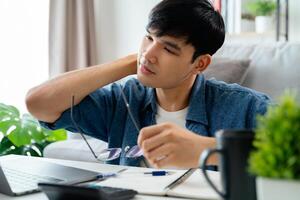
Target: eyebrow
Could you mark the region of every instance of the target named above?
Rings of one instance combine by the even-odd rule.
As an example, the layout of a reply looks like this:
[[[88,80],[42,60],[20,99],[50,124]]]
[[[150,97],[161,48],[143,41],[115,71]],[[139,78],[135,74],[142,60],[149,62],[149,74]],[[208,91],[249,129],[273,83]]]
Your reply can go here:
[[[181,48],[176,44],[172,42],[161,40],[163,44],[170,47],[175,49],[179,51],[181,51]]]
[[[180,52],[181,52],[181,49],[179,45],[173,42],[168,41],[161,39],[160,40],[163,44],[172,48]],[[151,34],[155,34],[154,35],[156,34],[152,33],[147,29],[146,28],[147,33]]]

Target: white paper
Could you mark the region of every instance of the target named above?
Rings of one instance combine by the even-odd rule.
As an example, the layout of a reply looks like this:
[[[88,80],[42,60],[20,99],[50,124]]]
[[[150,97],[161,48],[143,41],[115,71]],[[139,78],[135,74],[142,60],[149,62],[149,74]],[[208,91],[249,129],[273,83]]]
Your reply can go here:
[[[209,186],[202,173],[200,170],[197,170],[184,182],[166,193],[169,196],[183,197],[201,199],[220,199],[220,198],[216,192]],[[220,188],[220,184],[219,180],[220,180],[218,172],[208,171],[207,173],[214,184],[219,188]]]
[[[185,170],[166,170],[172,173],[170,175],[162,176],[157,176],[147,175],[143,173],[145,172],[154,171],[153,169],[143,168],[137,169],[139,168],[134,168],[132,169],[130,168],[119,175],[115,177],[110,178],[104,181],[99,182],[98,185],[105,186],[109,186],[136,190],[141,194],[161,195],[165,195],[166,193],[165,187],[167,186],[187,171]]]
[[[133,189],[137,191],[141,194],[167,196],[181,197],[201,199],[207,199],[211,200],[220,199],[216,192],[209,186],[200,170],[195,171],[189,178],[179,185],[170,190],[165,189],[168,185],[181,176],[187,171],[185,170],[166,170],[173,172],[173,174],[164,176],[157,176],[145,175],[144,172],[148,172],[154,170],[147,168],[130,168],[116,177],[113,177],[101,182],[97,183],[97,185],[106,186],[116,187],[129,189]],[[214,172],[208,171],[208,174],[212,181],[220,188],[219,177],[219,172]]]

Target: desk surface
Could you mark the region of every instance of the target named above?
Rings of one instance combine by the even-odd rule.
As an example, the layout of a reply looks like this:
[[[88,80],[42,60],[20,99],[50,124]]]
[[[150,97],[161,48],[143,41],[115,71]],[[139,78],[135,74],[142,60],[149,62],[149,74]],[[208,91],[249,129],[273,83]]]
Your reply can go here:
[[[42,158],[35,158],[38,159],[43,159],[52,162],[64,165],[69,166],[95,171],[99,171],[101,169],[102,172],[106,172],[119,171],[117,170],[125,167],[123,166],[109,165],[103,164],[84,162],[75,161],[63,160],[56,159]],[[18,197],[13,197],[7,196],[3,194],[0,194],[0,199],[3,200],[10,200],[14,199],[27,200],[47,200],[47,199],[46,195],[40,192],[34,194],[26,195]],[[133,199],[136,200],[160,200],[164,199],[169,200],[174,200],[183,199],[181,198],[170,197],[162,196],[158,196],[142,195],[138,195]],[[13,156],[6,157],[6,159],[15,157],[18,155],[11,155]],[[3,157],[0,157],[0,160],[3,160]]]

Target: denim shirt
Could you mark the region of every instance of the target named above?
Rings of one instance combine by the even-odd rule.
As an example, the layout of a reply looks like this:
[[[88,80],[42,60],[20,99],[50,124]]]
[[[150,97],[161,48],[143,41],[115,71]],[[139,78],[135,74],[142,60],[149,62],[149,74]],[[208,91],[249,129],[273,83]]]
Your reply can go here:
[[[138,132],[128,114],[127,108],[119,90],[123,89],[133,115],[137,122],[140,128],[156,124],[155,117],[157,109],[157,105],[155,89],[144,86],[135,78],[128,80],[122,87],[120,84],[114,83],[107,87],[101,88],[93,92],[83,99],[79,104],[75,106],[73,112],[76,123],[84,134],[100,139],[108,143],[109,148],[120,147],[124,149],[128,146],[131,147],[137,144]],[[255,127],[256,115],[265,113],[270,100],[266,95],[250,89],[242,87],[237,84],[228,84],[212,79],[206,80],[203,75],[199,75],[196,79],[190,95],[188,112],[186,118],[186,128],[191,131],[199,135],[211,137],[215,137],[215,132],[220,129],[251,129]],[[76,132],[70,118],[70,109],[66,109],[62,114],[58,120],[53,123],[40,122],[42,126],[52,130],[62,128]],[[107,163],[114,164],[136,166],[140,166],[140,159],[125,158],[123,151],[120,158]]]

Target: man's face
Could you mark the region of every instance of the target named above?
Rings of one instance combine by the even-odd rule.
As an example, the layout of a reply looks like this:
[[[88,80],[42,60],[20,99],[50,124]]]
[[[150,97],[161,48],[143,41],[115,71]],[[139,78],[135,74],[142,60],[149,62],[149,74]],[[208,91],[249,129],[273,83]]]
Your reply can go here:
[[[144,85],[155,88],[160,88],[169,89],[177,87],[185,81],[195,75],[194,70],[196,62],[192,63],[192,57],[194,53],[195,49],[191,44],[186,44],[184,39],[177,38],[169,36],[165,36],[157,37],[149,30],[148,34],[144,37],[139,51],[138,60],[138,68],[137,72],[138,78]]]

